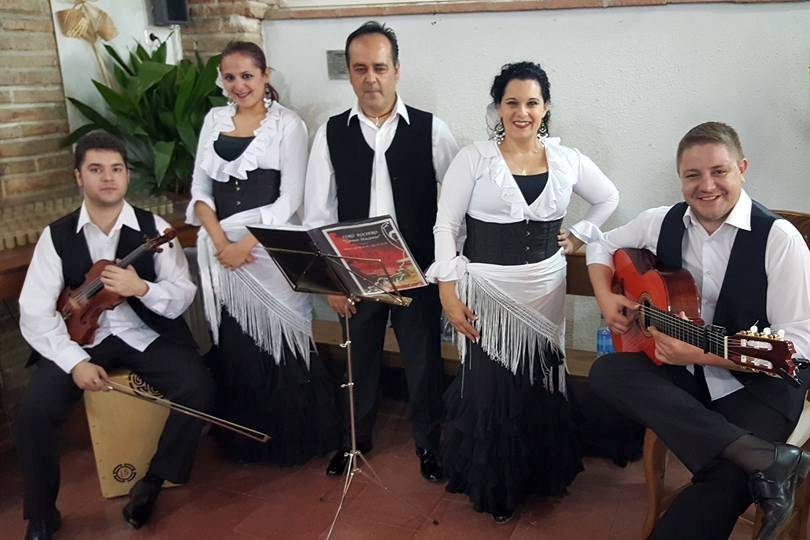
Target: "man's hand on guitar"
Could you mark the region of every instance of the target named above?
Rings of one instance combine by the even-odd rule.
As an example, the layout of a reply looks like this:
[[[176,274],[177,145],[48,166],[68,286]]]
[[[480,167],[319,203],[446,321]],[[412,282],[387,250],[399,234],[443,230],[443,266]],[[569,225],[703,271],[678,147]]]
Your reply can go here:
[[[136,296],[141,297],[148,291],[148,286],[146,282],[139,277],[132,265],[125,268],[120,268],[112,264],[105,267],[101,274],[101,280],[106,289],[119,295],[125,298]]]
[[[665,364],[678,365],[703,364],[706,357],[703,350],[692,345],[669,336],[659,331],[654,327],[649,328],[655,342],[655,354],[657,359]]]
[[[86,360],[84,360],[75,365],[71,371],[71,374],[74,382],[81,390],[88,391],[106,391],[109,389],[107,384],[108,376],[105,370],[101,367]]]
[[[636,319],[638,314],[638,305],[637,303],[622,295],[610,292],[605,294],[597,296],[597,302],[606,324],[611,331],[617,334],[624,334],[629,330]]]

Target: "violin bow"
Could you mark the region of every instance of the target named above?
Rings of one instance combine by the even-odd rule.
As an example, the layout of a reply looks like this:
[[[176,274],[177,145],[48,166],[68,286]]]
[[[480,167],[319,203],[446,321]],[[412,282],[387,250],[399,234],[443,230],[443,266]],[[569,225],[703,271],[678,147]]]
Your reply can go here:
[[[264,433],[223,419],[183,405],[175,403],[167,399],[146,393],[138,389],[134,389],[116,382],[107,380],[105,383],[108,389],[130,397],[142,400],[204,421],[231,431],[259,442],[265,443],[270,440],[270,436]]]

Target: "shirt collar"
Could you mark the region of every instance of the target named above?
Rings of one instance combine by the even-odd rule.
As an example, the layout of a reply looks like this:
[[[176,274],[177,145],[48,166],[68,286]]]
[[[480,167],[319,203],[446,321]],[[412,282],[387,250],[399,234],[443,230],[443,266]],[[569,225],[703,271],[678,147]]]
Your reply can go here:
[[[397,93],[396,103],[394,109],[394,113],[388,118],[384,124],[392,120],[397,114],[404,119],[406,123],[410,124],[407,108],[403,101]],[[347,126],[353,117],[356,116],[362,121],[364,121],[373,126],[374,122],[367,117],[362,111],[357,100],[351,110],[347,122]]]
[[[741,190],[739,200],[727,217],[724,223],[743,230],[751,231],[751,220],[752,200],[745,190]],[[700,223],[693,216],[691,207],[688,207],[684,215],[683,220],[685,227]]]
[[[126,226],[137,231],[141,231],[133,208],[126,200],[123,205],[117,219],[110,232],[110,234],[122,228],[122,226]],[[77,234],[83,229],[85,225],[92,223],[84,202],[83,201],[81,208],[76,230]]]

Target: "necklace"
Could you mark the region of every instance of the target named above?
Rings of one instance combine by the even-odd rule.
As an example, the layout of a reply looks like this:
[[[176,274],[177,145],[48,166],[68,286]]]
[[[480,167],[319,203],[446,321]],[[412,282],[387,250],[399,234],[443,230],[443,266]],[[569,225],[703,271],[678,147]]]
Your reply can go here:
[[[536,158],[543,150],[543,146],[537,146],[529,152],[522,153],[506,151],[502,148],[501,152],[511,172],[521,176],[526,176],[527,170],[531,169],[533,165],[537,165]],[[520,160],[516,159],[520,156]]]
[[[382,115],[378,116],[371,117],[374,121],[375,127],[379,128],[382,124],[391,114],[396,106],[396,101],[389,110]]]

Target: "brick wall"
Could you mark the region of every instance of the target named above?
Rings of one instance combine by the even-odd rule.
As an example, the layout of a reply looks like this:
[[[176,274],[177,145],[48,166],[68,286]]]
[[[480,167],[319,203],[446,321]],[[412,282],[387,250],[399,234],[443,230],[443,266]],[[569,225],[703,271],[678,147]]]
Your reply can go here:
[[[69,187],[73,184],[69,151],[60,147],[60,139],[68,133],[67,117],[49,0],[0,0],[0,126],[0,204],[8,204],[18,196],[43,194],[55,189]]]
[[[262,45],[261,23],[268,9],[279,4],[274,0],[188,0],[190,24],[182,30],[183,53],[188,57],[196,50],[205,58],[221,51],[229,41],[236,40],[252,41]]]
[[[60,147],[60,140],[69,130],[50,5],[48,0],[0,0],[0,207],[11,206],[21,198],[37,197],[72,189],[73,181],[70,151]],[[16,301],[0,304],[0,453],[11,448],[11,420],[28,379],[24,366],[29,350],[20,335],[16,320],[18,315]]]

